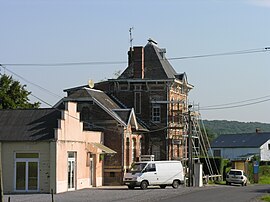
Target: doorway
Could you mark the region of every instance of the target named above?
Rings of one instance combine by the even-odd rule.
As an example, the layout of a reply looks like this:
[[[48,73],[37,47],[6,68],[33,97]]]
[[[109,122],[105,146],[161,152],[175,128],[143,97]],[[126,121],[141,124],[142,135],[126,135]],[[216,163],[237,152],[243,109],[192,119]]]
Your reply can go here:
[[[76,175],[75,177],[76,173],[76,153],[74,152],[68,152],[68,190],[75,190],[75,183]]]
[[[14,189],[15,191],[24,192],[34,192],[39,191],[39,154],[37,153],[16,153],[15,156],[15,178]]]

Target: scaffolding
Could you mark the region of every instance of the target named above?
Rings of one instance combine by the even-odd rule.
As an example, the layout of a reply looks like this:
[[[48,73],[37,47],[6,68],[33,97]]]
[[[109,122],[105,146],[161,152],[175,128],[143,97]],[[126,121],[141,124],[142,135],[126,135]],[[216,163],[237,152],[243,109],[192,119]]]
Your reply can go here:
[[[180,112],[176,115],[181,118],[181,124],[170,128],[172,130],[179,130],[177,132],[173,132],[177,135],[171,135],[172,141],[172,149],[175,143],[181,145],[182,155],[176,158],[172,155],[172,159],[176,159],[181,161],[186,171],[189,186],[192,186],[194,173],[193,170],[195,163],[201,163],[199,158],[204,158],[204,162],[208,170],[208,173],[203,173],[203,179],[220,178],[221,176],[214,160],[212,164],[208,152],[209,147],[210,149],[210,144],[207,133],[200,115],[199,111],[195,109],[194,105],[189,105],[188,111],[184,113]],[[182,133],[178,133],[180,129]]]

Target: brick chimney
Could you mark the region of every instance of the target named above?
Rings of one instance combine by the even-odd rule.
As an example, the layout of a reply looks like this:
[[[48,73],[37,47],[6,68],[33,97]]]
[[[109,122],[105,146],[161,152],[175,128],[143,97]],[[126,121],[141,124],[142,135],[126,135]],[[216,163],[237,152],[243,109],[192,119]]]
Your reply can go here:
[[[138,46],[140,47],[133,47],[133,50],[128,51],[129,61],[128,63],[130,67],[133,67],[133,77],[135,78],[139,78],[143,79],[144,77],[144,50],[143,46]]]

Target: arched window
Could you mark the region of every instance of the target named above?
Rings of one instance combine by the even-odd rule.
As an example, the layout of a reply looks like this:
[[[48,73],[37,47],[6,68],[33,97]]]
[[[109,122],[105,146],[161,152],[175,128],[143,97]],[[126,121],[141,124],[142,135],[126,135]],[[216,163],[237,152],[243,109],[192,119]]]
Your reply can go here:
[[[135,162],[136,160],[136,140],[134,137],[132,140],[132,161]]]
[[[130,142],[128,136],[126,139],[126,165],[130,166],[129,165],[129,157],[130,153],[129,152]]]

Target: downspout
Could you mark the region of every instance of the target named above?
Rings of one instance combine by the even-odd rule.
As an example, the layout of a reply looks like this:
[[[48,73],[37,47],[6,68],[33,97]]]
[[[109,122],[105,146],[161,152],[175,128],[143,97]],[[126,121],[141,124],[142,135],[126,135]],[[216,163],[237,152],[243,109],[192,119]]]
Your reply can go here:
[[[122,132],[122,160],[121,164],[122,170],[122,176],[121,183],[122,181],[124,176],[125,170],[125,144],[124,146],[125,142],[124,140],[125,140],[124,126],[123,125]]]

